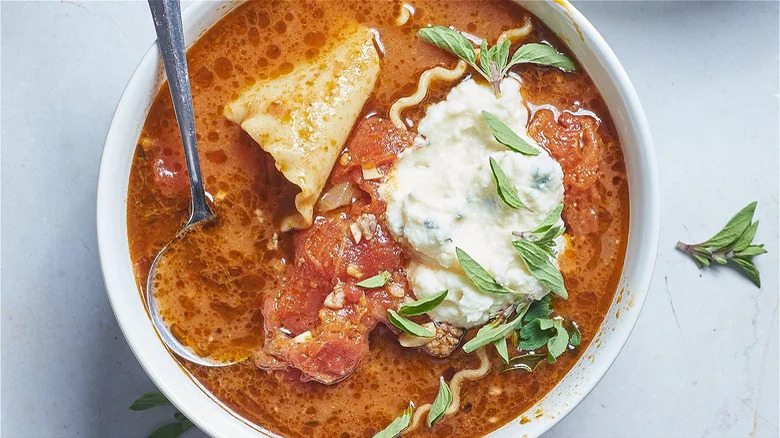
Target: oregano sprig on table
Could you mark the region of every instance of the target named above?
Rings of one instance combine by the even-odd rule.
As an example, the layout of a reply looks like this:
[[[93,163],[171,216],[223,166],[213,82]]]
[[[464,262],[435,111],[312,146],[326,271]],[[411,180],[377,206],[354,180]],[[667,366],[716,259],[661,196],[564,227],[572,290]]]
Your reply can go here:
[[[708,240],[697,244],[688,244],[678,241],[676,248],[690,256],[700,269],[709,266],[713,263],[724,265],[731,263],[759,288],[761,284],[759,272],[752,260],[754,256],[766,253],[763,244],[752,244],[757,230],[759,221],[752,222],[757,203],[754,201],[738,212],[721,230]]]
[[[500,83],[510,68],[518,64],[527,63],[555,67],[567,72],[574,70],[576,66],[572,60],[548,44],[534,43],[524,44],[515,51],[510,59],[509,55],[511,42],[505,39],[501,44],[490,47],[484,38],[480,45],[479,56],[469,40],[461,33],[453,29],[442,26],[431,26],[419,30],[418,35],[424,40],[461,58],[490,83],[496,96],[500,95]]]
[[[164,425],[153,431],[147,438],[176,438],[185,431],[195,426],[187,417],[177,410],[174,414],[175,421]],[[132,403],[130,410],[141,411],[161,406],[166,406],[171,405],[170,401],[159,391],[152,391],[143,395]]]

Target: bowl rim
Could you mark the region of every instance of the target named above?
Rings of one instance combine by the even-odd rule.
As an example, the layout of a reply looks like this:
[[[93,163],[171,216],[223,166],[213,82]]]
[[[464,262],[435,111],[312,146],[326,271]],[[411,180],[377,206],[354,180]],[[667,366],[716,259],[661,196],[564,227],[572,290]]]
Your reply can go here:
[[[118,150],[129,141],[122,135],[129,116],[143,110],[145,119],[148,106],[157,94],[158,88],[150,90],[143,85],[153,76],[158,78],[161,74],[158,48],[155,40],[147,50],[134,70],[113,113],[101,156],[97,188],[96,223],[101,270],[110,304],[124,337],[136,358],[154,383],[179,410],[210,436],[277,436],[272,431],[260,430],[214,397],[195,379],[170,356],[163,361],[175,363],[180,375],[195,384],[190,389],[179,387],[180,379],[168,375],[178,381],[172,383],[163,375],[171,373],[171,367],[157,364],[152,356],[158,355],[161,349],[167,356],[171,355],[161,344],[156,346],[144,344],[132,327],[136,316],[123,311],[120,294],[131,288],[138,297],[138,303],[143,304],[136,284],[120,284],[118,272],[124,267],[116,266],[116,232],[109,223],[111,210],[115,201],[110,183],[118,166],[117,157]],[[537,427],[524,432],[531,436],[535,433],[542,434],[550,429],[569,413],[590,393],[606,374],[627,341],[636,323],[647,295],[655,264],[660,234],[660,195],[657,164],[649,126],[636,91],[616,55],[591,23],[567,0],[545,0],[542,7],[550,7],[567,16],[610,75],[610,80],[623,100],[639,145],[635,151],[642,166],[645,202],[649,213],[644,219],[642,251],[635,262],[637,268],[631,282],[634,286],[632,293],[633,311],[620,323],[621,333],[611,344],[606,359],[589,365],[591,377],[584,384],[581,392],[554,417],[535,422]],[[214,7],[212,2],[194,2],[182,11],[185,32]],[[190,397],[194,395],[192,389],[198,390],[213,403],[223,409],[217,410],[210,406],[197,408]],[[229,0],[224,7],[227,13],[242,1]],[[511,427],[516,420],[512,420],[490,435]],[[128,248],[125,258],[130,261],[128,242],[124,242],[119,249]],[[196,41],[201,35],[187,37],[187,41]],[[150,93],[148,99],[139,96],[139,92]],[[124,197],[126,215],[127,191],[119,195]],[[124,236],[127,241],[127,230],[125,225]],[[633,208],[630,220],[634,221]],[[584,352],[577,362],[584,359]],[[133,149],[136,143],[131,139]]]

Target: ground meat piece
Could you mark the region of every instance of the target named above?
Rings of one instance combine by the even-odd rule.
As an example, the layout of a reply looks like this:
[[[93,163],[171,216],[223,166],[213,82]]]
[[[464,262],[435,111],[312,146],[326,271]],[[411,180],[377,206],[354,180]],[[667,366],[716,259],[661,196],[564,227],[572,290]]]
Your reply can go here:
[[[457,347],[465,331],[464,329],[456,327],[446,322],[435,322],[435,326],[436,330],[435,337],[432,341],[422,346],[422,349],[432,356],[439,357],[445,357],[451,354]]]
[[[377,226],[377,220],[375,214],[368,214],[364,213],[357,219],[355,223],[362,233],[363,236],[368,240],[373,239]]]

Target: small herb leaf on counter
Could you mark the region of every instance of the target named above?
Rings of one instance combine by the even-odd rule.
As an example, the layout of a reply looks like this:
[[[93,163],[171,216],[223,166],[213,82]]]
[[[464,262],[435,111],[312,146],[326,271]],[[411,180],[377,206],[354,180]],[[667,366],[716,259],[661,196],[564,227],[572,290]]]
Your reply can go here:
[[[143,395],[132,403],[130,407],[131,410],[140,411],[148,409],[159,406],[164,406],[171,405],[171,402],[159,391],[151,391]]]
[[[534,156],[540,153],[538,149],[531,145],[523,139],[510,128],[494,115],[486,111],[481,111],[486,124],[497,141],[508,148],[516,152],[529,156]]]
[[[402,305],[398,312],[400,315],[409,316],[414,316],[424,314],[432,310],[444,301],[448,294],[447,290],[444,291],[425,299],[414,301],[414,302]]]
[[[357,283],[357,286],[364,288],[371,289],[383,287],[391,278],[391,274],[387,271],[383,271],[383,272]]]
[[[392,309],[388,309],[388,319],[393,325],[409,335],[424,338],[432,338],[436,335],[424,327],[416,323],[401,316]]]
[[[162,426],[151,433],[147,438],[175,438],[180,436],[184,432],[190,428],[194,426],[192,422],[185,418],[181,421],[172,422]]]
[[[456,255],[466,275],[475,285],[481,292],[490,295],[501,295],[510,293],[511,291],[497,282],[488,272],[464,251],[456,247]]]
[[[759,221],[753,222],[753,218],[758,202],[752,202],[734,215],[722,229],[712,237],[703,242],[696,244],[687,244],[678,241],[676,248],[690,256],[699,268],[711,266],[713,262],[723,265],[731,263],[737,268],[752,282],[758,287],[761,287],[760,274],[753,261],[752,257],[766,253],[762,245],[754,245],[753,240],[758,229]]]
[[[513,55],[510,61],[506,67],[508,69],[515,65],[523,63],[529,63],[550,66],[558,68],[566,72],[570,72],[574,70],[576,66],[572,60],[566,56],[560,53],[550,45],[538,43],[528,43],[520,47]]]
[[[502,364],[499,368],[499,373],[501,373],[512,370],[522,370],[528,372],[533,372],[539,364],[542,361],[547,358],[547,354],[533,353],[526,354],[512,357],[507,364]]]
[[[518,193],[512,183],[508,178],[498,163],[494,158],[490,157],[489,161],[493,176],[497,186],[497,193],[507,206],[514,209],[527,208],[519,197]]]
[[[373,438],[394,438],[401,434],[409,425],[411,422],[413,414],[413,410],[411,402],[402,412],[399,416],[392,421],[387,427],[373,436]]]
[[[452,394],[450,389],[444,381],[443,377],[440,377],[440,384],[439,391],[428,413],[427,422],[428,427],[430,427],[437,422],[441,420],[452,402]]]

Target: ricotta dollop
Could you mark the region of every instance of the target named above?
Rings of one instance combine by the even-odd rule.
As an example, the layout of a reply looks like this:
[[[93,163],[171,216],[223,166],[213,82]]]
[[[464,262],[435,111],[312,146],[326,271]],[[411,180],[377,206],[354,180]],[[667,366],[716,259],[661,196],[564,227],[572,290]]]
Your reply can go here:
[[[417,129],[423,139],[418,146],[403,153],[382,187],[381,192],[387,203],[386,219],[392,235],[412,248],[412,258],[407,274],[417,299],[427,298],[447,289],[449,293],[445,301],[429,313],[432,319],[468,328],[483,324],[494,314],[516,302],[541,298],[550,291],[531,275],[511,244],[513,231],[524,231],[534,229],[547,214],[563,200],[562,169],[543,148],[537,156],[526,156],[508,149],[496,141],[484,121],[482,111],[487,111],[495,115],[531,145],[539,147],[528,135],[526,127],[528,116],[520,91],[520,83],[508,77],[501,84],[502,95],[497,98],[489,87],[467,79],[452,89],[445,100],[430,106]],[[506,295],[487,295],[480,292],[464,273],[456,256],[455,247],[461,248],[489,272],[498,282],[514,292]],[[498,162],[528,209],[511,209],[499,198],[489,163],[490,156]],[[565,241],[560,236],[556,241],[559,254]]]

